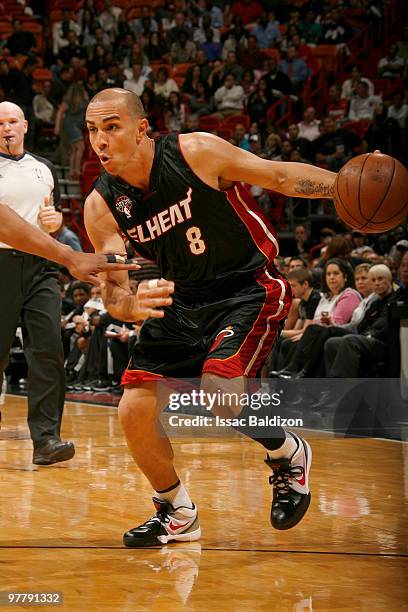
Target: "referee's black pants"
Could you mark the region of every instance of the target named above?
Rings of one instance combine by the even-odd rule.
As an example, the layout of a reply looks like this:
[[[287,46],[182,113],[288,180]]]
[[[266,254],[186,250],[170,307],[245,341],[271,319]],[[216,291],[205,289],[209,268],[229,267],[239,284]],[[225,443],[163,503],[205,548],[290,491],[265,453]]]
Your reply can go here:
[[[65,388],[65,377],[63,351],[61,340],[61,297],[56,272],[49,268],[50,264],[41,258],[10,249],[0,249],[0,375],[6,368],[9,361],[9,353],[20,317],[22,325],[24,352],[28,366],[28,424],[33,442],[41,444],[51,438],[60,439],[60,428],[64,404]]]

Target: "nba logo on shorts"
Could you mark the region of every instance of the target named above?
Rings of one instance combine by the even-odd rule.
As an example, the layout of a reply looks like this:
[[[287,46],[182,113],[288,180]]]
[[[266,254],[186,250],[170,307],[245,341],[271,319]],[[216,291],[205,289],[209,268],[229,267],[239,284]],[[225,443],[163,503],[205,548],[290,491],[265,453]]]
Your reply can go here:
[[[116,208],[119,212],[124,213],[127,218],[130,219],[131,217],[132,202],[128,196],[122,195],[117,198],[115,204]]]

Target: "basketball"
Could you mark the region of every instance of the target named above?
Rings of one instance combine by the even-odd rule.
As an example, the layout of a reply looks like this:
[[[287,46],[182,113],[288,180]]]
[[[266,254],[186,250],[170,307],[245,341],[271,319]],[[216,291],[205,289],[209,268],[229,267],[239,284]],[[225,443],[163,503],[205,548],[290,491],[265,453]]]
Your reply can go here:
[[[408,171],[399,161],[385,154],[373,153],[367,153],[353,158],[344,165],[336,176],[334,187],[334,199],[336,211],[344,223],[356,230],[369,233],[378,233],[390,230],[399,224],[408,213]]]

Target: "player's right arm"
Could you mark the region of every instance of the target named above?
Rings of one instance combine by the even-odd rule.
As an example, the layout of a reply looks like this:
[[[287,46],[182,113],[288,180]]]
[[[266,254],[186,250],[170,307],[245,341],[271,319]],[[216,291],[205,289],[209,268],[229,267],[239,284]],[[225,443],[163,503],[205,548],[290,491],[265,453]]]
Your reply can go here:
[[[143,281],[138,284],[136,295],[130,289],[128,273],[124,271],[108,272],[102,275],[104,281],[102,285],[102,299],[107,310],[114,318],[124,321],[133,322],[151,317],[160,318],[164,316],[164,311],[159,309],[172,303],[171,295],[174,290],[174,283],[158,278],[156,287],[149,286],[149,281]],[[126,249],[119,228],[106,203],[100,194],[94,190],[87,198],[85,203],[84,214],[85,227],[96,252],[120,254],[126,257]]]

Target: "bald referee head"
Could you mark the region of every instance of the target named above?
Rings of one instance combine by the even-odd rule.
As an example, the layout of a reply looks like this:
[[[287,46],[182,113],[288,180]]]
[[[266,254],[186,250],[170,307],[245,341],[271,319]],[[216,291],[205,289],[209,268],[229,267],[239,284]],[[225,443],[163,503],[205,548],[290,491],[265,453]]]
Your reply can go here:
[[[28,123],[21,108],[12,102],[5,101],[0,103],[0,152],[3,153],[16,156],[22,154],[24,150],[24,138],[28,128]]]

